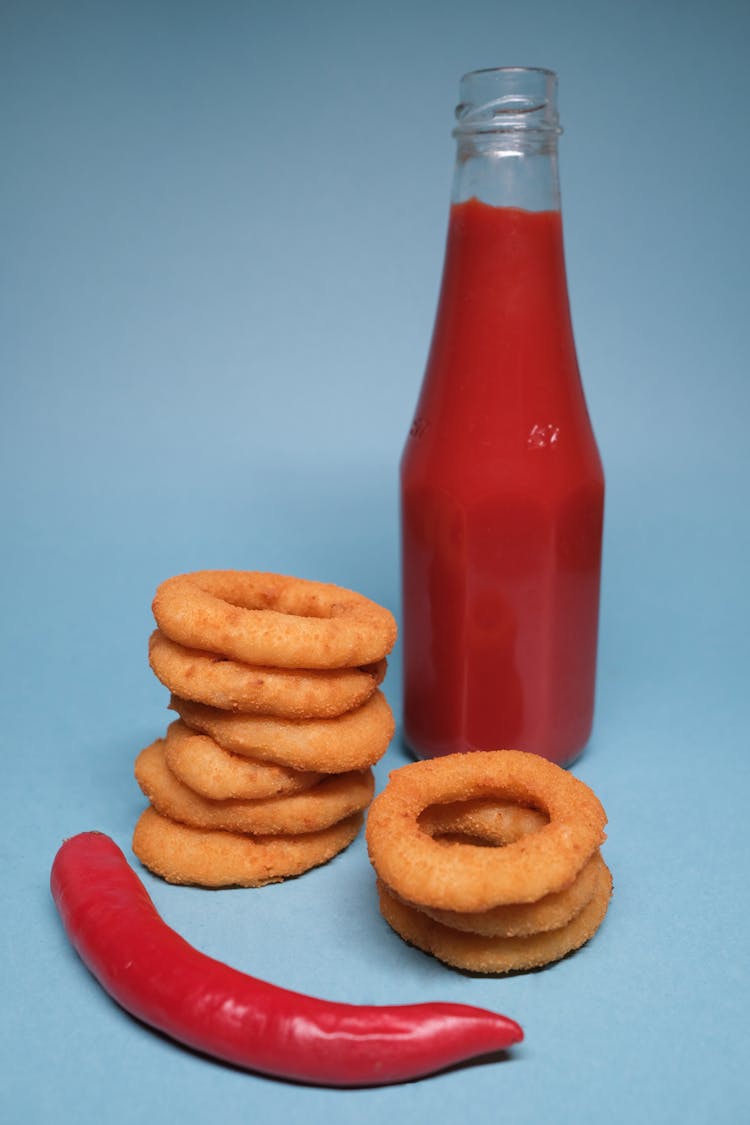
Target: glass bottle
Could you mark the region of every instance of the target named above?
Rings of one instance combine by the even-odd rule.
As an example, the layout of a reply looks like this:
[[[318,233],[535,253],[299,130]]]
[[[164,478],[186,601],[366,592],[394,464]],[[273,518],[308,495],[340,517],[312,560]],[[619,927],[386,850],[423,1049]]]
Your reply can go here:
[[[593,717],[604,489],[603,472],[581,385],[570,316],[564,258],[557,164],[556,74],[543,69],[501,68],[470,73],[462,79],[456,126],[457,156],[441,292],[425,376],[401,463],[404,689],[404,737],[413,752],[421,758],[477,749],[518,748],[569,765],[589,738]]]

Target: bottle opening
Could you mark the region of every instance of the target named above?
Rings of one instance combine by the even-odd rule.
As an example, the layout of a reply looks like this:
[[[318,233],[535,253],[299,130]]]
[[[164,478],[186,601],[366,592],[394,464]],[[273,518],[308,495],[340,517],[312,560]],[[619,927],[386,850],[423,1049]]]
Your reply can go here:
[[[455,111],[457,123],[453,134],[511,132],[542,132],[554,136],[561,132],[557,110],[557,74],[546,68],[501,67],[474,71],[461,77],[459,92],[460,101]]]

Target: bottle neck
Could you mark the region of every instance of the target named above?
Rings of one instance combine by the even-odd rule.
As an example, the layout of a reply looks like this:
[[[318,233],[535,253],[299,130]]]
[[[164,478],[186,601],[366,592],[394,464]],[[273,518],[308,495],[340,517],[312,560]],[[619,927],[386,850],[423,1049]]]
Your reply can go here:
[[[451,201],[458,204],[473,198],[489,205],[535,211],[556,211],[560,209],[557,145],[560,129],[556,106],[556,75],[546,70],[523,68],[501,68],[467,74],[460,82],[460,103],[456,110],[457,125],[454,132],[457,142],[457,153]]]
[[[502,137],[507,143],[497,143],[500,139],[496,134],[491,137],[466,135],[458,138],[456,160],[451,197],[452,203],[461,203],[473,198],[492,206],[514,208],[532,211],[559,211],[560,197],[556,143],[530,144],[528,138]]]

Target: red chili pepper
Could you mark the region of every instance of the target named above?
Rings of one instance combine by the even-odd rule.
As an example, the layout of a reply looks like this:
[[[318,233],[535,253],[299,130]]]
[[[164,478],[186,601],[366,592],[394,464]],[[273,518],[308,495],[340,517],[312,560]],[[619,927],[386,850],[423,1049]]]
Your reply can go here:
[[[380,1085],[421,1077],[468,1058],[509,1047],[523,1038],[522,1029],[511,1019],[475,1007],[445,1003],[375,1007],[329,1002],[290,991],[244,974],[195,950],[160,918],[146,890],[116,844],[103,833],[86,832],[65,841],[54,859],[51,876],[52,894],[67,933],[78,954],[106,991],[130,1014],[192,1048],[250,1070],[309,1083],[336,1086]]]

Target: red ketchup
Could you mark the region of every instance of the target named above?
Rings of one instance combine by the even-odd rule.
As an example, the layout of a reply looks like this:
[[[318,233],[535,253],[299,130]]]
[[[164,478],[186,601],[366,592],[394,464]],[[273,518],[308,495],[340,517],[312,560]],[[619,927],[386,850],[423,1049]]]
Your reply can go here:
[[[533,752],[564,766],[580,753],[590,734],[593,716],[604,487],[602,468],[581,385],[570,318],[559,208],[530,209],[502,202],[525,194],[494,183],[491,166],[484,179],[474,174],[474,186],[501,202],[484,202],[472,195],[452,204],[442,286],[432,344],[420,397],[402,460],[403,649],[405,670],[404,737],[415,754],[422,758],[475,749],[515,748]],[[556,203],[556,168],[540,195]]]

